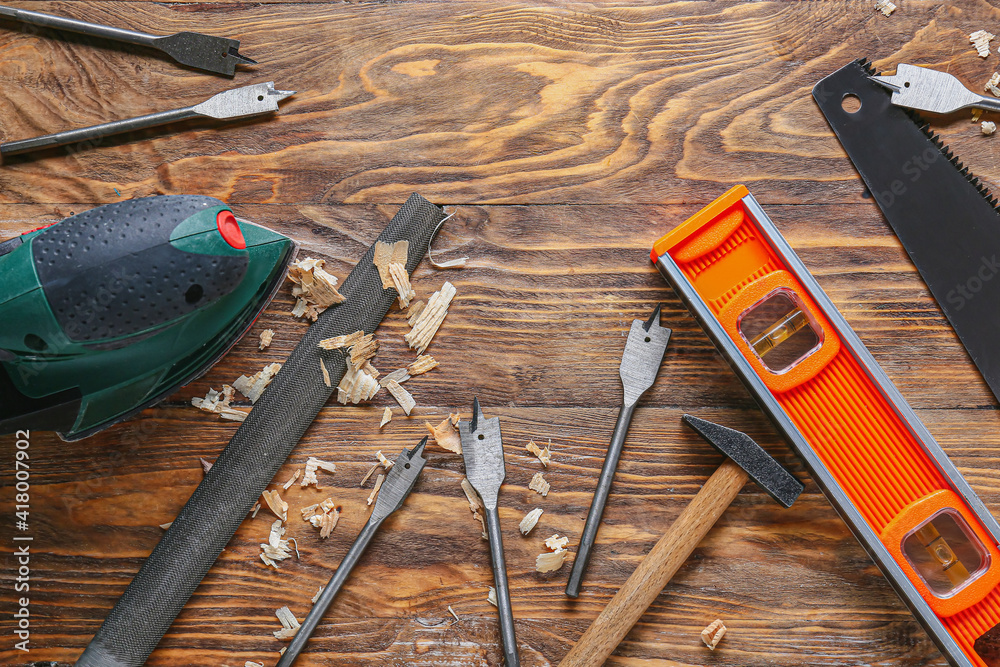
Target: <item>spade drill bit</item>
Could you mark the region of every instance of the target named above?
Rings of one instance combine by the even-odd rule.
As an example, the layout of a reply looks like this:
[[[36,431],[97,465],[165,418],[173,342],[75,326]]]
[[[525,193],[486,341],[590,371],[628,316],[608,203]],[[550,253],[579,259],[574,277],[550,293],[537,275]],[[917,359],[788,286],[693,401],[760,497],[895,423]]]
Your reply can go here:
[[[477,398],[473,402],[472,416],[469,422],[459,421],[459,429],[467,478],[479,495],[485,508],[490,551],[493,568],[499,618],[506,667],[519,667],[519,655],[516,640],[497,505],[498,493],[505,476],[505,464],[499,418],[485,419]]]
[[[147,47],[161,51],[180,64],[223,75],[234,76],[236,64],[257,64],[255,61],[239,53],[240,41],[190,32],[184,32],[163,36],[155,35],[99,24],[90,23],[74,19],[14,8],[0,5],[0,17],[27,24],[107,39]]]
[[[868,76],[869,79],[891,91],[891,101],[894,105],[926,112],[940,114],[947,114],[966,109],[976,108],[991,111],[1000,111],[1000,99],[976,93],[965,87],[958,78],[945,72],[908,64],[899,64],[894,75]]]
[[[276,90],[272,81],[233,89],[219,93],[204,102],[193,106],[131,118],[39,137],[0,144],[0,157],[7,157],[52,147],[93,140],[113,135],[201,117],[223,120],[235,120],[277,111],[279,102],[292,95],[294,91]]]
[[[587,566],[632,416],[639,398],[652,386],[663,360],[671,333],[670,329],[660,326],[660,305],[657,306],[647,321],[634,320],[628,336],[620,367],[620,375],[624,389],[624,398],[589,512],[566,590],[567,595],[574,598],[579,595],[583,575]]]
[[[429,438],[424,437],[417,446],[410,450],[403,450],[387,473],[370,517],[297,632],[276,667],[290,667],[301,652],[323,616],[382,523],[389,515],[400,508],[412,489],[426,462],[422,455]]]

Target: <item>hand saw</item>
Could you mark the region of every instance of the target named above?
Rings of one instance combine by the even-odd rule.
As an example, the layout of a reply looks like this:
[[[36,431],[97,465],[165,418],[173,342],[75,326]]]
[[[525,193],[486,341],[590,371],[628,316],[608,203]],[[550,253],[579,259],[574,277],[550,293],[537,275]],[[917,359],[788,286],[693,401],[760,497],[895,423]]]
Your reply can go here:
[[[1000,259],[1000,215],[997,210],[997,201],[983,184],[958,160],[935,133],[912,112],[892,104],[890,91],[868,77],[877,74],[865,60],[849,64],[819,82],[813,89],[813,96],[881,210],[995,396],[1000,399]]]
[[[654,244],[652,258],[779,431],[805,461],[814,478],[883,573],[953,666],[1000,667],[1000,527],[918,418],[746,188],[738,185]]]

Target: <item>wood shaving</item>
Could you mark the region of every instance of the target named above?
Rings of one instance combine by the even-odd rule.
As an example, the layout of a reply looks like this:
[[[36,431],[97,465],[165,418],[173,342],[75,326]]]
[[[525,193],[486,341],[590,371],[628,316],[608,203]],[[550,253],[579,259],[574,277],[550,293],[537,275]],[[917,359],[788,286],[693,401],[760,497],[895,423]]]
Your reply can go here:
[[[400,384],[410,379],[410,374],[406,368],[405,368],[392,371],[379,380],[380,386],[386,386],[390,380],[394,381]]]
[[[264,391],[271,382],[281,368],[281,364],[277,363],[273,363],[266,366],[260,371],[252,376],[241,375],[233,384],[233,387],[249,399],[254,403],[258,400]]]
[[[434,293],[420,313],[413,325],[411,331],[403,336],[410,348],[417,350],[420,355],[424,353],[448,313],[448,308],[456,293],[455,287],[449,282],[445,282],[441,289]]]
[[[256,502],[252,510],[251,514],[251,518],[255,518],[257,514],[261,508],[261,504],[258,500],[258,502]]]
[[[545,540],[545,546],[551,550],[556,551],[560,549],[564,549],[570,539],[567,537],[561,537],[557,534],[555,534]]]
[[[392,417],[392,412],[391,408],[385,406],[383,413],[379,426],[381,428],[391,421]]]
[[[882,12],[886,16],[890,16],[898,7],[889,0],[876,0],[875,5],[875,10]]]
[[[406,239],[390,244],[379,241],[376,242],[373,258],[373,264],[377,267],[382,283],[383,290],[395,286],[390,272],[390,265],[394,263],[403,265],[405,271],[405,267],[408,257],[409,243]]]
[[[198,458],[202,466],[204,474],[207,474],[211,468],[214,463],[210,462],[203,458]]]
[[[1000,97],[1000,76],[1000,72],[994,72],[994,73],[985,85],[984,90],[991,93],[995,96]]]
[[[407,310],[406,316],[408,325],[412,327],[415,322],[424,308],[426,304],[422,299],[411,304]]]
[[[275,614],[282,625],[282,629],[273,632],[276,639],[291,639],[299,628],[300,624],[287,606],[285,606],[275,611]]]
[[[281,499],[278,491],[265,490],[262,494],[265,503],[274,515],[283,521],[287,519],[287,515],[288,503]]]
[[[391,380],[386,383],[385,387],[396,400],[402,409],[405,415],[409,416],[413,408],[416,404],[411,394],[396,381]],[[380,386],[376,381],[376,387]]]
[[[329,350],[339,349],[352,346],[361,340],[365,336],[364,332],[359,330],[353,333],[344,335],[337,336],[321,340],[318,344],[319,347]]]
[[[380,467],[380,463],[375,463],[369,470],[363,478],[359,486],[363,488],[372,474],[374,474],[376,470]]]
[[[456,620],[456,622],[460,622],[461,619],[458,617],[457,613],[451,608],[450,604],[447,608],[448,610],[451,614]]]
[[[482,529],[482,539],[488,539],[485,521],[481,511],[485,509],[476,491],[467,478],[463,478],[461,485],[466,496],[470,506],[470,510],[475,518],[480,522]]]
[[[435,427],[426,422],[425,425],[437,445],[447,450],[457,454],[462,454],[462,449],[461,438],[455,427],[451,415]]]
[[[289,546],[289,541],[282,538],[286,530],[282,525],[282,520],[279,519],[273,522],[269,535],[267,543],[260,544],[262,552],[260,556],[261,560],[267,565],[278,568],[277,562],[291,557],[292,552]]]
[[[969,35],[969,39],[980,57],[984,58],[988,57],[990,50],[989,42],[995,38],[995,35],[984,30],[977,30]]]
[[[170,528],[173,522],[168,522],[163,524],[162,525],[161,523],[159,527],[164,530],[166,530]]]
[[[561,568],[565,561],[568,552],[564,549],[559,549],[549,552],[543,552],[536,557],[536,571],[540,573],[552,572]]]
[[[234,388],[229,385],[223,385],[223,390],[221,393],[210,388],[204,398],[197,397],[191,398],[191,405],[204,411],[214,413],[225,419],[242,422],[246,417],[247,413],[230,407],[230,403],[234,394]]]
[[[443,262],[436,262],[428,252],[428,258],[431,264],[434,268],[441,269],[461,268],[466,266],[469,259],[468,257],[463,257],[445,261]]]
[[[299,477],[301,473],[301,470],[296,469],[293,474],[286,482],[282,484],[282,488],[286,491],[292,486]]]
[[[439,366],[439,363],[431,355],[421,355],[405,369],[410,376],[416,376],[427,372]]]
[[[526,514],[519,524],[519,527],[521,534],[527,536],[537,523],[543,511],[541,508],[535,508]]]
[[[331,377],[328,371],[322,358],[319,360],[322,377],[324,383],[326,387],[332,387],[332,382]]]
[[[311,598],[312,603],[315,604],[318,600],[322,594],[325,588],[325,586],[320,586],[317,591],[315,595]]]
[[[546,468],[549,464],[551,460],[550,444],[543,450],[537,446],[533,441],[529,441],[528,445],[525,447],[528,452],[536,456]]]
[[[717,619],[701,631],[701,639],[710,650],[714,650],[725,634],[727,629],[721,619]]]
[[[329,497],[318,503],[300,509],[303,520],[310,521],[312,517],[320,514],[327,513],[336,508],[333,499]]]
[[[300,485],[302,487],[313,485],[318,489],[320,488],[318,483],[317,472],[321,469],[332,474],[336,472],[336,465],[331,462],[324,461],[314,457],[308,457],[304,469],[304,473]]]
[[[382,454],[381,450],[376,451],[376,455],[380,463],[387,472],[394,464],[394,462],[388,459]]]
[[[407,308],[412,300],[417,296],[411,285],[408,273],[404,264],[393,262],[389,264],[389,272],[398,295],[398,302],[401,309]]]
[[[533,476],[529,484],[529,489],[534,490],[544,497],[549,491],[550,485],[543,477],[542,473],[538,472]]]
[[[356,367],[361,368],[365,362],[374,357],[378,350],[379,346],[379,342],[374,339],[374,334],[368,334],[349,347],[350,357],[350,363]]]
[[[245,661],[245,663],[244,667],[264,667],[263,663],[259,663],[251,661],[247,660],[249,661]]]
[[[314,528],[318,528],[320,531],[319,535],[320,539],[327,539],[338,523],[341,512],[339,508],[334,507],[329,511],[315,514],[309,518],[309,522]]]
[[[497,601],[496,592],[495,588],[491,586],[489,590],[487,599],[489,603],[493,604],[495,607],[498,606]]]
[[[979,109],[972,109],[972,123],[978,123],[982,115],[983,110]]]
[[[996,123],[989,121],[983,121],[981,125],[981,130],[982,134],[988,136],[994,134],[996,131]]]
[[[310,258],[306,258],[289,265],[288,277],[295,285],[292,290],[292,295],[298,299],[291,313],[298,317],[306,317],[314,322],[320,314],[330,306],[344,301],[345,297],[336,290],[337,278],[324,270],[325,260]]]
[[[262,351],[266,349],[271,343],[274,335],[274,331],[270,329],[265,329],[260,333],[259,338],[259,350]]]
[[[352,403],[356,404],[364,400],[370,400],[383,388],[375,377],[348,363],[347,369],[337,389],[337,401],[342,404]]]
[[[379,491],[385,479],[385,475],[379,474],[376,479],[374,487],[367,501],[367,505],[372,505],[375,501],[377,497]]]

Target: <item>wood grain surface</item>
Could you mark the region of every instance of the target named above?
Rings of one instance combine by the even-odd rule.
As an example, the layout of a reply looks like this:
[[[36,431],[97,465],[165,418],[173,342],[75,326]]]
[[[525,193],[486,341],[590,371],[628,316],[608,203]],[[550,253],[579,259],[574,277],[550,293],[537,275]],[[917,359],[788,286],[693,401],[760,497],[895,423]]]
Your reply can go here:
[[[15,5],[158,33],[193,30],[240,38],[242,52],[262,63],[229,80],[182,68],[141,49],[0,23],[0,135],[11,140],[192,104],[230,86],[265,81],[299,92],[273,117],[224,124],[196,122],[13,159],[0,167],[0,239],[100,204],[155,194],[206,194],[228,201],[240,216],[287,233],[343,278],[409,193],[416,191],[455,213],[434,245],[439,258],[470,256],[468,267],[442,273],[422,263],[413,284],[424,298],[448,279],[459,289],[451,313],[429,350],[442,366],[407,383],[419,407],[378,430],[382,408],[396,405],[384,391],[367,407],[326,406],[277,477],[282,482],[311,455],[337,462],[322,491],[294,488],[286,495],[293,510],[331,494],[344,509],[340,525],[326,542],[293,516],[288,525],[302,555],[270,570],[256,557],[273,519],[265,512],[246,520],[150,659],[149,665],[242,666],[246,659],[273,665],[280,647],[274,610],[286,604],[301,620],[366,519],[368,490],[358,486],[379,450],[393,455],[425,434],[423,423],[468,410],[473,396],[502,421],[509,477],[499,497],[517,630],[525,665],[555,664],[561,659],[721,461],[679,418],[686,411],[748,432],[807,483],[794,507],[783,509],[749,484],[610,659],[609,665],[944,666],[943,659],[648,259],[651,242],[737,182],[747,185],[992,512],[1000,509],[998,406],[889,229],[808,93],[816,81],[855,58],[867,55],[886,71],[903,61],[948,70],[978,90],[1000,63],[977,58],[966,36],[976,29],[996,30],[1000,9],[986,1],[905,1],[887,18],[865,1],[524,3],[458,2],[121,2],[73,0]],[[237,427],[189,406],[189,399],[287,356],[307,325],[288,315],[293,301],[287,284],[248,336],[205,376],[131,421],[70,446],[41,431],[31,436],[31,652],[14,650],[13,462],[0,461],[0,663],[73,663],[202,476],[199,456],[213,461]],[[485,597],[491,581],[488,551],[460,488],[461,458],[435,448],[411,498],[383,527],[320,626],[299,665],[497,665],[500,658],[496,613]],[[647,316],[657,302],[674,334],[659,379],[637,409],[580,599],[562,594],[569,567],[544,575],[533,570],[545,536],[579,537],[621,400],[617,368],[630,320]],[[996,142],[963,117],[934,122],[954,151],[987,183],[1000,184]],[[377,368],[392,371],[413,359],[402,340],[406,320],[396,311],[382,324]],[[545,499],[526,487],[541,464],[523,450],[529,439],[553,445]],[[702,646],[698,632],[717,617],[730,629],[714,653]],[[545,510],[532,535],[522,538],[516,524],[534,506]],[[256,335],[266,327],[277,332],[270,349],[258,351]],[[13,437],[1,436],[0,453],[12,457]]]

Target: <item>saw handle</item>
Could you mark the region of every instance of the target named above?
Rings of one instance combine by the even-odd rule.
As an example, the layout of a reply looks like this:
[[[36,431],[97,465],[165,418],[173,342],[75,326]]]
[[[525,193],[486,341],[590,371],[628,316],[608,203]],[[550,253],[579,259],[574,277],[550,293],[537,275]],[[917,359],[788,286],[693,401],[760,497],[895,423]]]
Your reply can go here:
[[[676,572],[731,503],[749,479],[748,474],[730,459],[726,459],[705,484],[643,560],[626,582],[562,661],[559,667],[601,666],[661,592]]]

